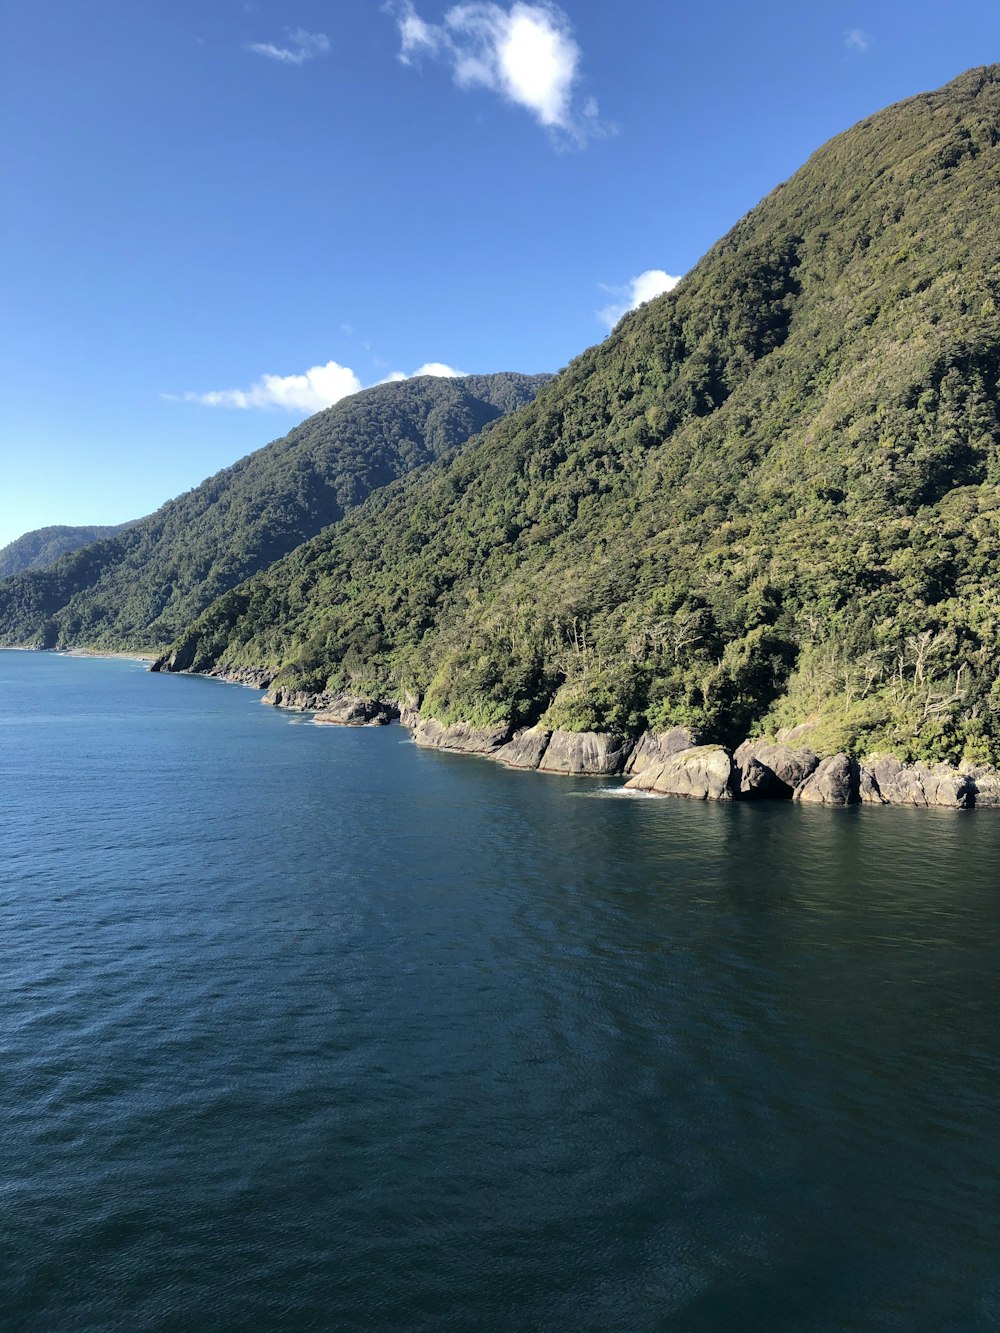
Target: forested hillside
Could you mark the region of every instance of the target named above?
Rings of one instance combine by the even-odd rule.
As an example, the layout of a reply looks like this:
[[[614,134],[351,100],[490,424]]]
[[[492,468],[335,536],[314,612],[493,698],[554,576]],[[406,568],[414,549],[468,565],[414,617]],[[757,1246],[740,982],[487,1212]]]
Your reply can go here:
[[[449,451],[492,421],[530,401],[547,377],[504,374],[455,378],[424,377],[381,385],[356,394],[313,416],[282,439],[254,453],[119,534],[65,557],[45,572],[21,575],[0,583],[0,643],[52,647],[84,646],[136,650],[161,648],[216,597],[342,517],[374,490]]]
[[[128,525],[48,526],[26,533],[0,550],[0,579],[19,573],[46,569],[62,556],[100,539],[114,535]]]
[[[341,523],[218,600],[177,642],[175,667],[268,665],[286,685],[422,697],[425,716],[626,732],[684,722],[723,742],[812,719],[817,750],[889,748],[906,757],[1000,759],[1000,415],[1000,66],[970,71],[944,89],[891,107],[828,143],[719,242],[673,292],[628,315],[605,342],[582,355],[531,403],[457,455],[378,493]]]

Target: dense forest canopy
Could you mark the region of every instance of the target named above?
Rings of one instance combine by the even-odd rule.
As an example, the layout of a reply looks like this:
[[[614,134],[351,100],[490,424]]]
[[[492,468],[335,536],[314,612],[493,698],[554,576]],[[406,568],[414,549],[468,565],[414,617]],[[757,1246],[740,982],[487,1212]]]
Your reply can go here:
[[[458,453],[378,491],[345,519],[214,602],[177,640],[175,664],[184,667],[268,665],[287,686],[422,698],[423,713],[443,719],[627,732],[685,722],[721,742],[812,720],[811,744],[826,751],[888,749],[906,757],[1000,759],[1000,412],[1000,67],[992,66],[881,112],[828,143],[719,242],[673,292],[626,316],[605,342],[583,354],[528,404]]]
[[[160,649],[215,598],[339,519],[375,489],[443,455],[502,415],[527,403],[547,377],[503,374],[449,378],[427,376],[381,385],[352,396],[311,417],[283,438],[236,463],[126,530],[65,557],[44,573],[26,574],[0,583],[0,642],[55,647],[81,646],[135,650]]]

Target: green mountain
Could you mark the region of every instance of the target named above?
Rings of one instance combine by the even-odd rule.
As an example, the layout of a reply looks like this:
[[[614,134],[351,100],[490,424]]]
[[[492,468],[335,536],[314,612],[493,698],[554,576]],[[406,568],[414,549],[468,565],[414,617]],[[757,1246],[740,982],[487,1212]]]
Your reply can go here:
[[[889,749],[905,757],[1000,759],[1000,412],[1000,66],[970,71],[946,87],[886,109],[828,143],[724,237],[673,292],[626,316],[606,341],[583,354],[527,405],[457,454],[376,494],[341,522],[217,601],[176,641],[175,668],[269,666],[285,687],[386,695],[419,694],[424,715],[447,721],[627,732],[684,722],[723,742],[812,720],[811,742],[819,751]]]
[[[0,549],[0,579],[19,573],[42,570],[52,565],[62,556],[75,551],[97,540],[115,535],[127,524],[104,526],[47,526],[27,533]]]
[[[0,643],[54,647],[84,646],[108,649],[160,649],[215,598],[342,517],[374,490],[444,454],[500,416],[527,403],[548,377],[501,374],[456,378],[425,377],[373,387],[316,414],[280,440],[252,454],[122,532],[65,557],[45,572],[18,575],[0,584]]]

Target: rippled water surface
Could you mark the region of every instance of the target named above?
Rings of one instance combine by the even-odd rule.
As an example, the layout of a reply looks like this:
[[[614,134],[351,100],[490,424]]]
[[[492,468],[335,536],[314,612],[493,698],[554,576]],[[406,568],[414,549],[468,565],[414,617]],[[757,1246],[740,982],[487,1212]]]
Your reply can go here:
[[[201,679],[150,676],[135,663],[0,652],[0,1324],[13,1330],[728,1330],[997,1330],[1000,1322],[1000,815],[611,799],[597,782],[508,772],[487,762],[418,750],[400,729],[324,729],[259,705],[254,692]]]

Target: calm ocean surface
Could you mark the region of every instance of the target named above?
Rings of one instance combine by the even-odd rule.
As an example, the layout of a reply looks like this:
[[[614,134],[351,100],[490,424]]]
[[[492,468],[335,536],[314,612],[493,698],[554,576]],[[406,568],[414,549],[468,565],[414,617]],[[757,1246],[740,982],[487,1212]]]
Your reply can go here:
[[[604,782],[511,773],[487,762],[418,750],[400,729],[327,729],[258,705],[256,692],[205,680],[150,675],[135,663],[0,652],[0,1324],[6,1330],[485,1330],[761,1330],[995,1330],[1000,1328],[1000,815],[892,810],[829,810],[617,798]]]

